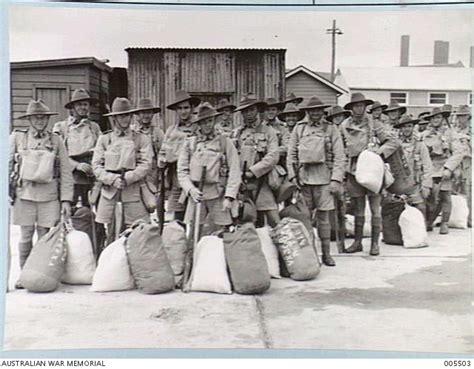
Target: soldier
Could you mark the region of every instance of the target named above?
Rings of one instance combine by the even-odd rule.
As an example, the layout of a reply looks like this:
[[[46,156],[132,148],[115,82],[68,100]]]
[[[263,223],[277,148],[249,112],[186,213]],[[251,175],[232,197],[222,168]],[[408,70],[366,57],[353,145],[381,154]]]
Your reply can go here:
[[[388,116],[387,126],[391,129],[393,129],[394,125],[399,123],[400,118],[401,116],[406,113],[407,109],[406,107],[400,106],[398,102],[394,100],[392,100],[387,107],[383,110],[383,114],[387,116]]]
[[[28,105],[26,113],[18,119],[28,119],[30,125],[27,129],[14,131],[10,137],[9,168],[14,187],[11,200],[13,204],[12,211],[12,224],[20,226],[19,256],[20,268],[24,266],[33,246],[33,237],[36,229],[38,239],[45,235],[49,229],[57,224],[62,213],[66,219],[70,217],[74,186],[72,174],[72,168],[64,145],[60,138],[47,129],[50,116],[58,114],[51,111],[42,100],[31,100]],[[14,286],[18,289],[23,288],[19,282]]]
[[[326,118],[329,122],[333,124],[337,127],[339,127],[341,123],[352,115],[352,112],[344,109],[338,105],[335,105],[328,109],[328,114]]]
[[[382,114],[383,110],[385,110],[388,106],[384,104],[382,104],[378,101],[374,101],[374,102],[367,111],[368,115],[370,113],[373,120],[378,120],[384,124],[388,122],[388,118]]]
[[[419,122],[417,125],[415,130],[420,139],[421,139],[421,133],[425,131],[430,121],[426,119],[426,116],[430,114],[430,112],[423,112],[418,115]]]
[[[216,110],[222,113],[218,122],[216,125],[216,129],[218,133],[223,135],[227,137],[231,137],[233,131],[235,127],[234,128],[233,116],[233,112],[236,108],[236,106],[232,104],[226,99],[221,99],[219,102]]]
[[[152,124],[153,117],[161,111],[161,109],[152,103],[151,99],[144,98],[139,100],[136,108],[133,113],[137,116],[137,124],[134,128],[135,131],[143,134],[149,137],[151,141],[153,156],[150,173],[147,176],[147,181],[151,188],[156,190],[151,192],[156,192],[158,184],[157,158],[164,138],[164,134],[161,128]]]
[[[455,145],[461,147],[464,154],[461,164],[454,176],[455,178],[456,190],[467,197],[469,210],[468,227],[471,227],[472,221],[472,191],[471,187],[472,183],[472,174],[471,159],[472,155],[471,136],[471,109],[466,105],[461,105],[454,114],[458,120],[455,129]]]
[[[430,120],[430,127],[422,133],[422,138],[429,151],[433,166],[432,179],[433,177],[433,190],[430,195],[427,202],[427,216],[428,224],[427,228],[429,231],[433,230],[433,223],[440,212],[442,213],[441,220],[440,234],[449,234],[448,224],[452,206],[451,200],[452,180],[452,174],[461,163],[464,156],[461,148],[454,144],[452,132],[450,128],[446,127],[443,123],[449,116],[449,112],[440,108],[434,108],[431,114],[425,117]]]
[[[195,107],[199,105],[201,101],[198,97],[193,97],[183,90],[178,90],[175,97],[175,101],[166,107],[169,109],[175,111],[178,119],[177,123],[169,127],[166,132],[158,157],[158,167],[162,169],[167,168],[168,187],[170,188],[168,196],[168,211],[174,212],[174,218],[178,220],[183,220],[185,213],[185,198],[177,178],[177,161],[180,150],[186,138],[196,135],[196,130],[197,126],[194,124],[193,113]]]
[[[384,160],[392,154],[399,148],[400,144],[395,135],[389,128],[378,121],[374,121],[365,113],[367,105],[373,104],[372,100],[366,99],[362,93],[355,93],[351,95],[351,101],[344,106],[345,109],[351,110],[353,115],[341,124],[341,131],[346,147],[347,155],[349,160],[346,181],[348,191],[353,201],[355,209],[355,238],[354,243],[345,251],[348,253],[363,251],[362,241],[365,219],[364,215],[365,213],[366,195],[368,198],[372,217],[371,219],[372,225],[370,255],[379,255],[379,247],[378,243],[381,227],[381,195],[377,193],[373,193],[357,183],[355,176],[355,171],[359,154],[366,149],[370,149],[381,156]]]
[[[267,107],[265,111],[265,119],[263,124],[268,126],[274,129],[277,137],[279,149],[280,158],[278,163],[281,167],[286,168],[286,158],[290,136],[289,131],[284,122],[278,119],[278,114],[284,109],[285,105],[283,102],[279,102],[274,98],[272,97],[265,100]]]
[[[109,242],[112,238],[111,232],[114,216],[114,210],[118,201],[123,203],[123,223],[127,226],[140,219],[149,221],[149,214],[141,196],[140,187],[150,170],[153,156],[150,137],[134,131],[130,127],[134,111],[128,99],[124,98],[116,98],[112,105],[112,111],[104,116],[111,117],[113,129],[101,136],[94,151],[92,162],[93,169],[97,179],[102,185],[97,211],[96,221],[106,226]]]
[[[274,129],[262,124],[257,114],[266,108],[266,103],[258,100],[252,92],[244,95],[235,111],[233,112],[241,112],[243,120],[243,125],[235,130],[233,138],[239,153],[240,158],[241,168],[245,168],[243,175],[246,181],[247,190],[251,193],[256,204],[258,221],[258,225],[263,225],[265,216],[270,227],[274,227],[280,220],[275,196],[269,186],[267,176],[276,166],[279,160],[278,141]]]
[[[399,130],[399,136],[404,154],[412,176],[416,184],[416,188],[413,193],[408,194],[408,203],[417,208],[422,212],[426,220],[426,207],[425,200],[429,197],[432,187],[432,165],[429,153],[426,146],[414,132],[414,128],[420,119],[415,119],[411,116],[405,115],[401,117],[400,122],[393,127]]]
[[[298,97],[293,93],[291,92],[287,94],[285,100],[282,102],[285,104],[285,108],[287,104],[293,104],[296,106],[298,106],[302,101],[303,103],[303,97]]]
[[[321,240],[323,257],[322,258],[323,263],[328,266],[336,266],[330,254],[330,226],[329,211],[334,210],[333,196],[341,199],[343,195],[343,186],[345,159],[343,143],[339,130],[324,118],[324,109],[330,106],[322,103],[318,97],[313,95],[301,109],[307,112],[309,121],[299,123],[292,133],[290,140],[287,163],[290,179],[300,187],[306,204],[311,212],[317,209],[316,222],[319,237]]]
[[[95,181],[91,164],[93,150],[101,133],[101,130],[98,124],[89,118],[91,104],[97,104],[98,100],[91,97],[85,89],[78,89],[73,92],[71,100],[64,107],[69,110],[70,115],[66,120],[55,123],[53,130],[54,133],[59,134],[64,143],[73,168],[74,188],[74,194],[72,206],[75,208],[80,198],[81,206],[90,206],[88,196],[89,191],[91,190]]]
[[[197,136],[186,139],[178,158],[178,179],[183,191],[193,200],[188,202],[185,218],[185,223],[191,223],[196,202],[202,202],[200,219],[202,225],[208,214],[213,223],[220,226],[228,226],[232,224],[232,218],[237,216],[236,200],[241,181],[239,157],[237,151],[230,138],[219,134],[216,129],[216,118],[224,113],[215,110],[208,102],[200,105],[197,119],[194,123],[198,125]],[[197,184],[201,179],[202,170],[205,165],[206,169],[205,180],[202,193],[199,190]]]
[[[305,116],[306,115],[304,111],[299,110],[293,103],[287,103],[285,108],[283,112],[282,112],[278,115],[278,119],[286,123],[286,128],[287,128],[290,136],[299,121],[303,120]]]

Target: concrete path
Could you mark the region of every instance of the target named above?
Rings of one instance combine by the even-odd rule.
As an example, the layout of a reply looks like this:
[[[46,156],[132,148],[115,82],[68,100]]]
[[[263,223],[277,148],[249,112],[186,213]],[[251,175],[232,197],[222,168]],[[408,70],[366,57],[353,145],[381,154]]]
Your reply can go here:
[[[452,230],[448,236],[439,235],[436,228],[430,235],[430,248],[408,250],[401,247],[382,244],[380,257],[368,256],[368,239],[364,239],[365,252],[351,255],[337,255],[333,244],[337,266],[333,268],[324,267],[316,280],[305,282],[296,282],[289,279],[272,280],[271,290],[260,296],[219,295],[206,293],[183,294],[178,291],[162,295],[147,296],[135,291],[111,293],[91,293],[88,286],[61,286],[55,293],[37,294],[14,290],[7,294],[5,337],[4,350],[103,348],[298,348],[452,353],[474,353],[471,294],[472,290],[471,230]],[[11,286],[17,278],[18,271],[15,246],[13,253]],[[12,227],[12,244],[16,245],[18,229]]]

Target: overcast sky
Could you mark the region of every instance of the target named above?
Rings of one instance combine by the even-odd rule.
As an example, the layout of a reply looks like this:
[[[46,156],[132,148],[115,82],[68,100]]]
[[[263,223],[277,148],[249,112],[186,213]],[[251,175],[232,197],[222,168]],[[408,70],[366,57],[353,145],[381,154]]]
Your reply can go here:
[[[88,56],[94,56],[100,59],[109,59],[111,66],[127,67],[127,53],[123,50],[128,47],[208,47],[287,48],[286,65],[288,69],[302,64],[317,71],[330,71],[331,47],[331,37],[325,34],[334,19],[344,34],[337,37],[337,66],[398,66],[400,58],[400,36],[404,34],[410,35],[410,64],[428,64],[433,62],[433,48],[434,40],[450,41],[450,62],[460,61],[469,66],[469,47],[474,44],[474,10],[449,10],[445,8],[434,10],[363,11],[351,12],[345,11],[283,10],[218,10],[207,8],[200,10],[170,10],[147,7],[138,9],[65,8],[18,6],[10,7],[9,27],[10,31],[10,60],[16,61]]]

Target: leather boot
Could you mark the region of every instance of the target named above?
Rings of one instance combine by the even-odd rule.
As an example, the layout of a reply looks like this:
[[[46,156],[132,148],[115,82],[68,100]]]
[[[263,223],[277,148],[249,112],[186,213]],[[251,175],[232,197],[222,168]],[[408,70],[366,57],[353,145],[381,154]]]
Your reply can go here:
[[[319,211],[316,216],[317,218],[318,235],[321,240],[322,248],[322,261],[324,265],[329,266],[335,266],[335,263],[330,254],[330,236],[331,232],[330,215],[328,211]]]
[[[340,226],[339,232],[338,230],[339,238],[339,239],[337,243],[337,247],[342,253],[346,253],[345,244],[345,226],[338,225]]]
[[[372,224],[371,240],[370,255],[375,256],[379,255],[380,254],[379,247],[379,239],[381,228],[381,218],[379,217],[373,217],[372,219],[371,226]]]
[[[347,249],[346,248],[346,253],[352,253],[359,252],[363,251],[362,241],[363,235],[363,230],[365,222],[365,217],[361,216],[356,216],[355,218],[355,222],[354,241],[351,246]]]
[[[329,266],[334,266],[336,265],[334,260],[333,259],[330,254],[330,240],[328,237],[327,239],[323,239],[321,240],[322,248],[322,261],[324,265]]]

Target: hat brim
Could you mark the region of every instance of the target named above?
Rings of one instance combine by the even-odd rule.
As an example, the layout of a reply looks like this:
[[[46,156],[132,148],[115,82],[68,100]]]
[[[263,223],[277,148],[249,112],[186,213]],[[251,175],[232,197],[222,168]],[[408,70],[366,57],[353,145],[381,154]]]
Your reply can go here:
[[[282,103],[286,104],[291,103],[295,103],[297,105],[301,103],[304,99],[301,97],[297,97],[295,98],[286,100]]]
[[[219,116],[223,114],[223,112],[219,112],[217,113],[212,115],[206,116],[199,118],[197,118],[197,119],[192,122],[194,123],[200,123],[204,120],[210,118],[214,118]]]
[[[424,119],[429,120],[433,117],[437,115],[441,115],[445,118],[450,118],[448,117],[452,114],[450,112],[442,111],[443,112],[438,112],[434,114],[427,115],[423,117]]]
[[[152,111],[154,115],[155,114],[161,112],[161,108],[157,107],[153,107],[149,108],[143,108],[135,109],[133,110],[134,114],[138,114],[140,112],[148,111]]]
[[[368,108],[367,111],[370,115],[374,109],[382,108],[380,109],[384,110],[387,109],[388,105],[384,104],[379,106],[373,107],[372,106],[369,110]]]
[[[49,116],[58,115],[58,113],[54,112],[40,112],[38,113],[26,114],[18,117],[17,119],[25,119],[31,116],[38,115],[44,115]]]
[[[367,99],[363,100],[350,102],[346,104],[345,103],[344,109],[349,110],[352,106],[353,105],[359,103],[364,103],[365,105],[366,106],[371,105],[375,102],[374,101],[369,99]]]
[[[353,114],[349,111],[345,110],[331,115],[329,115],[325,118],[328,120],[333,120],[331,119],[339,115],[344,115],[345,118],[347,118],[351,116]]]
[[[235,105],[229,104],[224,106],[223,106],[216,109],[218,112],[222,112],[223,110],[227,108],[231,108],[232,112],[233,111],[237,108]]]
[[[121,112],[112,112],[105,114],[103,114],[104,117],[115,116],[120,115],[133,114],[135,110],[134,109],[130,110]]]
[[[256,102],[250,103],[239,106],[234,110],[234,113],[240,111],[241,111],[253,106],[258,106],[256,107],[260,110],[263,110],[267,108],[267,106],[268,106],[266,102],[258,101]]]
[[[177,106],[178,105],[184,102],[189,101],[191,105],[191,106],[195,107],[199,105],[201,103],[201,99],[200,98],[191,96],[191,97],[178,101],[175,102],[167,106],[166,108],[170,110],[175,110]]]
[[[419,123],[420,121],[419,119],[415,119],[413,120],[401,122],[398,123],[393,125],[394,128],[399,128],[403,126],[403,125],[410,124],[410,123],[414,124],[414,125]]]
[[[285,103],[283,102],[279,102],[277,103],[268,104],[267,102],[267,107],[265,108],[276,107],[278,109],[283,110],[285,107]]]
[[[303,111],[314,109],[325,109],[332,106],[329,104],[323,104],[321,105],[316,105],[300,107],[299,109]]]
[[[74,103],[84,101],[88,101],[92,104],[96,105],[99,104],[99,100],[95,98],[91,97],[87,98],[84,98],[70,101],[63,106],[67,109],[69,109],[73,108]]]
[[[469,112],[457,112],[453,113],[453,115],[458,116],[464,116],[469,115],[467,116],[471,116],[473,115]]]
[[[383,114],[387,115],[389,112],[394,111],[400,110],[401,112],[401,114],[405,114],[407,110],[407,108],[405,107],[398,107],[394,108],[388,108],[383,111]]]
[[[305,112],[300,110],[301,111],[280,112],[282,113],[278,114],[278,118],[281,120],[286,121],[286,117],[290,114],[298,114],[298,118],[297,119],[298,121],[302,120],[305,116],[306,114]]]

